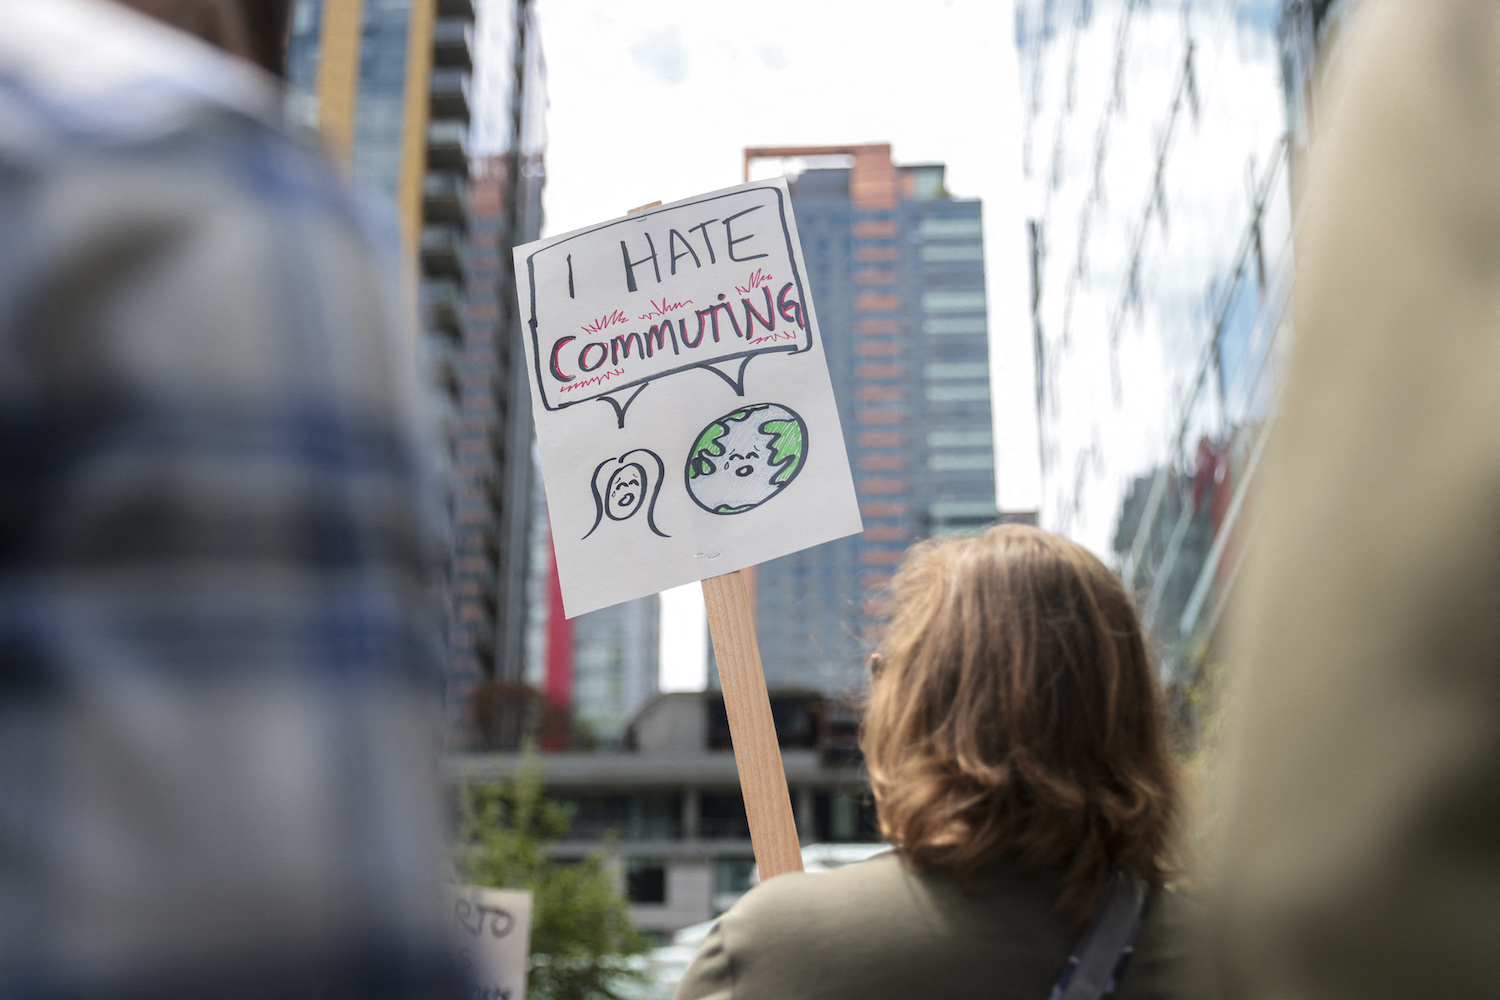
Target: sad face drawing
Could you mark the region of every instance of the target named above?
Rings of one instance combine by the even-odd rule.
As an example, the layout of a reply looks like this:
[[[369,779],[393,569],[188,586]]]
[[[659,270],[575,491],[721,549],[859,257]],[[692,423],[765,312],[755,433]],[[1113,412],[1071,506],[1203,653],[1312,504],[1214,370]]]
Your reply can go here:
[[[645,498],[644,488],[647,478],[644,468],[638,462],[632,462],[611,472],[609,479],[606,485],[604,509],[606,516],[617,521],[627,519],[638,511]]]
[[[606,518],[618,522],[627,521],[644,512],[644,520],[650,531],[660,537],[669,537],[658,528],[654,520],[654,506],[660,489],[664,466],[659,456],[647,449],[636,449],[617,458],[606,459],[596,467],[591,482],[596,511],[594,523],[584,538],[591,536]]]
[[[725,515],[742,513],[755,508],[784,490],[804,467],[807,449],[807,427],[800,416],[780,404],[758,404],[738,409],[710,423],[699,435],[689,455],[685,473],[688,492],[698,506],[711,513]]]

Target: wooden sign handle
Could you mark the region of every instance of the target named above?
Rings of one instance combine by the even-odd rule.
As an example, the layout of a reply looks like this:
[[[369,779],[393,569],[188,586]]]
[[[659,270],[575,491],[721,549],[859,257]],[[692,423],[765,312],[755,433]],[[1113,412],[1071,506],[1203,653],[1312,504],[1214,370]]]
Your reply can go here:
[[[762,882],[778,874],[803,870],[800,847],[752,619],[744,575],[737,571],[703,580],[702,587],[753,847]]]
[[[702,580],[707,617],[717,663],[755,858],[762,882],[782,873],[803,871],[799,841],[755,633],[745,575],[740,571]],[[658,201],[629,210],[633,214],[662,204]]]

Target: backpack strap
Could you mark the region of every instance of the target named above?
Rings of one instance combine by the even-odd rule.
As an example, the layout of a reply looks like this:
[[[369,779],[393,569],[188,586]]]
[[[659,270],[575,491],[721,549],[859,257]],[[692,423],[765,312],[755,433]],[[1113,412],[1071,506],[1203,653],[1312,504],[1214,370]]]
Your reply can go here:
[[[1149,886],[1136,876],[1120,871],[1112,877],[1109,892],[1093,924],[1076,945],[1050,995],[1048,1000],[1096,1000],[1113,991],[1117,977],[1133,948],[1149,895]]]

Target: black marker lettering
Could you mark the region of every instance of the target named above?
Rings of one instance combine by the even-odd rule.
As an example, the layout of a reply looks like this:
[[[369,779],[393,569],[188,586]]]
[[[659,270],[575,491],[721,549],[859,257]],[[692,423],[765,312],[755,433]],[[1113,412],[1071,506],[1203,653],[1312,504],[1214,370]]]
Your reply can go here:
[[[621,352],[628,359],[631,353],[631,341],[634,340],[637,357],[644,357],[646,349],[640,334],[636,332],[630,332],[624,335],[617,335],[612,338],[610,350],[612,364],[618,364]]]
[[[734,330],[737,337],[743,339],[745,335],[738,322],[734,314],[732,304],[728,303],[724,303],[713,307],[715,311],[715,329],[717,334],[717,310],[722,309],[728,318]]]
[[[644,263],[648,260],[652,263],[658,285],[661,281],[656,252],[650,234],[646,232],[645,236],[651,253],[635,261],[630,260],[628,248],[624,240],[620,242],[626,273],[628,291],[634,292],[638,290],[636,281],[634,277],[634,268]]]
[[[751,332],[754,328],[752,317],[768,331],[774,331],[776,323],[776,316],[773,306],[771,294],[768,286],[761,286],[765,299],[766,315],[762,316],[752,305],[748,298],[742,298],[745,314],[745,329]]]
[[[686,256],[691,255],[696,266],[701,268],[701,260],[686,238],[676,230],[672,228],[669,232],[669,252],[671,256],[671,264],[670,271],[672,275],[676,275],[676,261]],[[681,241],[685,249],[682,253],[675,250],[677,241]]]
[[[571,254],[567,255],[568,279],[568,289],[570,298],[575,298],[574,279],[573,268],[571,258]]]
[[[687,231],[702,231],[711,264],[716,263],[716,258],[712,248],[710,236],[706,227],[715,222],[720,221],[717,219],[712,219],[704,222],[697,226],[692,227]]]
[[[705,332],[705,317],[715,312],[717,307],[713,307],[703,310],[694,310],[698,320],[697,339],[689,342],[684,329],[683,341],[684,345],[690,348],[697,348],[702,342]],[[715,320],[715,339],[717,342],[717,324]]]
[[[789,282],[779,292],[777,298],[777,311],[783,319],[794,323],[801,328],[806,329],[802,308],[799,301],[795,299],[789,299],[787,295],[788,291],[793,288],[793,283]]]
[[[578,339],[573,336],[566,336],[556,341],[552,350],[549,366],[552,376],[562,382],[572,381],[577,376],[564,374],[559,367],[559,353],[568,343]]]
[[[725,227],[729,258],[732,262],[745,262],[769,256],[765,253],[758,254],[743,258],[736,257],[734,253],[734,245],[754,238],[754,234],[737,238],[733,237],[731,223],[736,219],[760,209],[764,205],[757,205],[722,220]]]
[[[602,366],[609,357],[609,351],[604,345],[596,342],[590,342],[580,350],[578,360],[580,369],[586,372],[590,372]],[[588,350],[596,348],[600,351],[599,360],[591,366],[587,361]]]
[[[676,331],[673,329],[671,320],[665,320],[662,324],[651,326],[645,341],[646,357],[654,357],[655,351],[664,351],[666,346],[666,338],[670,333],[672,340],[673,354],[681,353],[678,346]]]

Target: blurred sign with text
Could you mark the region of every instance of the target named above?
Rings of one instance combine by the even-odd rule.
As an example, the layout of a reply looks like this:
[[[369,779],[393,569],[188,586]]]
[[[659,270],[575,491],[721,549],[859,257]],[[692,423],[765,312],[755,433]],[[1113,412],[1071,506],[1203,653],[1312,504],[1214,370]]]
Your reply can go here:
[[[469,886],[456,886],[453,890],[453,932],[458,942],[460,954],[477,1000],[525,1000],[533,894],[525,891],[500,890]]]

